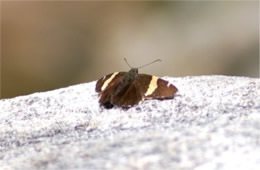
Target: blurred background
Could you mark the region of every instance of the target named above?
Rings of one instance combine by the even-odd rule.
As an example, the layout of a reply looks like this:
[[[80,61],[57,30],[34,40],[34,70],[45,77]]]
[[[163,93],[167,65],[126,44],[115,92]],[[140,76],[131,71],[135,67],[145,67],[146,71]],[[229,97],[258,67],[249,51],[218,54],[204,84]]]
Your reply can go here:
[[[189,1],[183,2],[101,2],[81,1],[75,2],[58,1],[54,2],[46,1],[35,2],[3,1],[1,7],[1,98],[8,98],[42,91],[46,91],[76,84],[94,81],[107,74],[116,71],[126,71],[130,69],[123,60],[124,56],[132,66],[137,67],[159,58],[163,61],[138,70],[139,72],[161,76],[170,76],[175,77],[209,75],[223,75],[238,76],[259,77],[259,1],[208,2],[204,1],[196,2]]]

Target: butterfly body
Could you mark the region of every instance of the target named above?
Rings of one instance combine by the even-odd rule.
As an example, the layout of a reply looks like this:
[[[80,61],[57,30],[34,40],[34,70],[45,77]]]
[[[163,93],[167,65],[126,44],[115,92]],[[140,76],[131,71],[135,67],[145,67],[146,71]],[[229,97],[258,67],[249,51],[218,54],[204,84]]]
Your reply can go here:
[[[173,98],[175,93],[177,92],[177,88],[175,86],[164,80],[155,76],[144,74],[138,74],[138,68],[133,68],[128,72],[115,72],[107,75],[97,81],[96,86],[96,90],[99,94],[99,103],[106,108],[111,108],[114,106],[118,106],[124,108],[128,108],[133,106],[137,104],[141,101],[148,99],[168,99]]]

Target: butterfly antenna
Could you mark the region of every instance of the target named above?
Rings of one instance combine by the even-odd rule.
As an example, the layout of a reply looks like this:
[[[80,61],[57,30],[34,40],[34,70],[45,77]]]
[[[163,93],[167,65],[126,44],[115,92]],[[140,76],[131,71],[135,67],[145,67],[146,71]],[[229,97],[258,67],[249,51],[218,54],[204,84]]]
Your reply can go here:
[[[129,67],[132,68],[134,67],[130,66],[126,58],[124,58],[124,60]]]
[[[159,59],[157,59],[147,64],[143,65],[139,67],[137,67],[137,69],[142,68],[146,66],[150,65],[156,62],[160,62],[163,60]],[[132,66],[131,67],[127,60],[125,57],[124,60],[130,68],[134,68]]]
[[[138,68],[138,69],[141,68],[145,67],[152,64],[156,62],[161,62],[163,60],[159,59],[157,59],[147,64],[143,65],[139,67]]]

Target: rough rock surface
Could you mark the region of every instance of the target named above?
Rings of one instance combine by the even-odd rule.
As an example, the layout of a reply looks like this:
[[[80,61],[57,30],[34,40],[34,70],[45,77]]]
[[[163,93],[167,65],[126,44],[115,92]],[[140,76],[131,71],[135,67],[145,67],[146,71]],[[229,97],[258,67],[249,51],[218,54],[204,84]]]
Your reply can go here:
[[[47,92],[42,92],[10,99],[0,100],[0,169],[80,169],[99,170],[109,169],[128,170],[143,169],[156,170],[161,169],[170,170],[174,169],[179,170],[259,170],[260,164],[260,79],[241,77],[213,76],[198,76],[200,77],[165,78],[174,84],[179,90],[174,99],[170,100],[149,100],[127,110],[116,108],[108,110],[100,108],[98,104],[98,95],[95,91],[95,82],[86,83]]]

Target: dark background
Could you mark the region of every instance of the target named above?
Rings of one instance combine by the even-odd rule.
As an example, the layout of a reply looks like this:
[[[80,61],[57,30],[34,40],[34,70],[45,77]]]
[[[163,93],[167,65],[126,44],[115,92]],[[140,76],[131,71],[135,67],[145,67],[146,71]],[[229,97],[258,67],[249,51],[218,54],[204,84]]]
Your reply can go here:
[[[116,71],[129,71],[128,67],[123,60],[125,56],[131,65],[135,67],[151,62],[155,59],[159,58],[163,61],[144,68],[138,71],[161,76],[170,76],[174,77],[208,75],[223,75],[259,77],[259,1],[243,2],[160,2],[70,2],[50,2],[46,1],[34,2],[4,1],[1,5],[1,99],[64,87],[75,84],[93,81],[98,79],[104,75]]]

